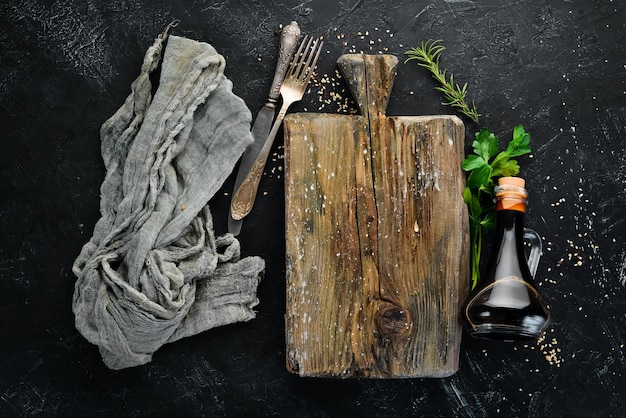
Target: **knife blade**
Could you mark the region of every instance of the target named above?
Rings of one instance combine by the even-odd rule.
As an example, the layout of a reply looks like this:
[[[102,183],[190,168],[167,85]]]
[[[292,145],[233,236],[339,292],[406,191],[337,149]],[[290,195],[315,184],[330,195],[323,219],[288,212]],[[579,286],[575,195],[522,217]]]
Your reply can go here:
[[[237,191],[250,170],[254,164],[269,134],[275,114],[276,103],[279,97],[280,87],[284,78],[292,56],[298,44],[301,32],[297,22],[293,21],[282,29],[278,57],[274,76],[268,97],[264,105],[258,113],[253,124],[251,131],[253,142],[247,147],[242,156],[234,185],[232,196]],[[228,227],[228,231],[236,236],[240,233],[243,220],[234,220],[229,208]]]

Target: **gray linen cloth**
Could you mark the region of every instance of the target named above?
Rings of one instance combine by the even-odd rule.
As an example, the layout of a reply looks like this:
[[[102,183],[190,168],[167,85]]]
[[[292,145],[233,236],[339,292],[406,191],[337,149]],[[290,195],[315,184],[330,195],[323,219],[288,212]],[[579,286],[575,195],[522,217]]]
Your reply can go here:
[[[211,45],[180,37],[167,36],[167,29],[146,52],[140,74],[131,87],[132,91],[123,105],[101,128],[101,150],[106,169],[106,176],[101,187],[101,217],[95,226],[92,237],[75,261],[73,271],[77,278],[73,300],[76,327],[87,340],[98,346],[104,362],[109,368],[118,369],[145,364],[162,345],[218,326],[255,318],[256,290],[265,266],[260,257],[240,258],[239,242],[231,234],[215,237],[208,201],[221,186],[252,139],[250,132],[251,114],[243,101],[232,93],[232,83],[224,75],[225,60]],[[150,75],[162,65],[158,87],[154,95]]]

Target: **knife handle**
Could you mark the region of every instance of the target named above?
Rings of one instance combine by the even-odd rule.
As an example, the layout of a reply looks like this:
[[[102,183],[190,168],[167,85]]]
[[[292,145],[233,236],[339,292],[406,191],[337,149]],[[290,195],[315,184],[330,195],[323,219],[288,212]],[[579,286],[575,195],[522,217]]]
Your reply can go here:
[[[272,147],[273,142],[285,116],[288,108],[292,102],[284,102],[271,129],[267,139],[259,153],[257,158],[239,187],[235,192],[232,199],[230,208],[232,220],[239,221],[249,214],[254,204],[265,165]]]
[[[279,48],[279,53],[274,78],[270,90],[268,101],[275,102],[278,100],[280,87],[284,78],[292,56],[298,44],[301,32],[298,24],[293,20],[289,25],[285,26],[282,31]]]

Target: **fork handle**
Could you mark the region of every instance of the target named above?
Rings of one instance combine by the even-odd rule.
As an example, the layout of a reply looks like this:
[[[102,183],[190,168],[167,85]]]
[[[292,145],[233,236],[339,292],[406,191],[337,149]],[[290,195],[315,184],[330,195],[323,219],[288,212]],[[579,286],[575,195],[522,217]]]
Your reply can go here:
[[[240,220],[249,214],[254,204],[263,171],[273,144],[273,142],[288,109],[293,102],[283,100],[283,104],[264,144],[258,156],[247,175],[233,196],[231,203],[231,215],[234,220]]]
[[[291,59],[296,49],[300,37],[301,31],[299,25],[294,20],[291,23],[283,28],[281,35],[279,47],[279,53],[275,72],[267,101],[274,102],[278,100],[280,88],[284,78]]]

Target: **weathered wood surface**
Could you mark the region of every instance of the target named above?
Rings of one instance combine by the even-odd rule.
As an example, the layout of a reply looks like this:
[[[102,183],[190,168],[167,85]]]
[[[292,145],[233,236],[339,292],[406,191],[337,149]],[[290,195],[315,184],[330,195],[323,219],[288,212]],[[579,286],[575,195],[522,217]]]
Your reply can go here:
[[[457,371],[461,334],[459,311],[468,287],[469,270],[468,221],[466,207],[462,200],[464,177],[460,167],[463,156],[464,126],[455,116],[387,117],[385,111],[398,59],[392,56],[345,55],[338,62],[363,115],[291,114],[284,121],[286,157],[286,241],[287,267],[286,348],[288,370],[303,376],[340,377],[442,377]]]

